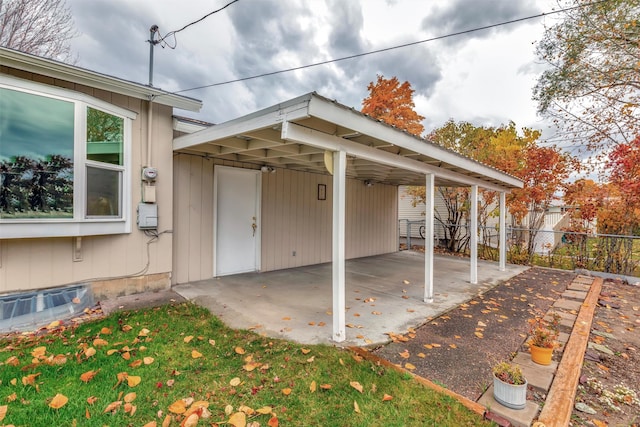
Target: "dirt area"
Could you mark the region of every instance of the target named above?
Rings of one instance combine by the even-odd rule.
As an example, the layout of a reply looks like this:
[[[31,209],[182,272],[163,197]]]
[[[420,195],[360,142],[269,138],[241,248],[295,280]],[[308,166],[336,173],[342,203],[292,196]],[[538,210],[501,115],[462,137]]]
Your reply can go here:
[[[620,281],[608,280],[604,282],[598,306],[595,311],[589,342],[590,348],[586,353],[575,403],[583,410],[574,409],[571,426],[640,426],[640,285],[624,283]]]
[[[572,272],[533,267],[435,319],[429,321],[418,329],[402,336],[392,336],[394,342],[374,350],[377,355],[473,400],[477,400],[492,381],[491,366],[500,360],[510,360],[515,352],[520,349],[527,336],[528,320],[540,312],[546,312],[577,275]]]

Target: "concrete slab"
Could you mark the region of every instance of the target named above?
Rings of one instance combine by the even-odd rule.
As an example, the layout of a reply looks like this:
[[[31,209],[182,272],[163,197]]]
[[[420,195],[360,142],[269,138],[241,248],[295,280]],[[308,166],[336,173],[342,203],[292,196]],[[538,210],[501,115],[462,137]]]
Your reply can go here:
[[[583,302],[584,301],[575,301],[562,298],[556,301],[553,305],[554,308],[569,310],[574,310],[577,312],[580,308]]]
[[[578,291],[587,292],[589,291],[591,287],[591,283],[587,284],[579,283],[575,281],[573,281],[568,287],[569,290],[573,290]]]
[[[561,297],[565,299],[572,299],[581,301],[581,302],[585,300],[587,296],[587,292],[585,291],[571,290],[567,290],[561,294]]]
[[[493,386],[492,384],[478,401],[478,403],[484,406],[494,413],[509,420],[514,427],[529,427],[539,412],[539,405],[532,401],[527,401],[525,408],[521,410],[516,410],[505,407],[493,399]]]
[[[388,342],[388,332],[403,333],[451,309],[500,283],[526,270],[525,266],[507,265],[506,271],[499,271],[498,263],[478,260],[478,285],[469,283],[470,260],[466,258],[443,256],[434,256],[434,303],[424,303],[424,254],[411,251],[403,251],[392,254],[349,260],[346,266],[346,323],[353,327],[348,327],[346,340],[342,345],[368,345]],[[242,329],[252,328],[258,333],[308,344],[321,343],[332,343],[332,302],[331,263],[270,272],[235,275],[175,286],[171,288],[180,295],[205,307],[231,327]]]
[[[545,393],[550,389],[555,373],[555,368],[549,369],[549,366],[540,365],[533,363],[531,364],[521,365],[522,372],[531,387]]]
[[[526,352],[518,352],[512,361],[512,362],[521,366],[522,367],[526,366],[543,368],[544,371],[548,371],[553,373],[557,368],[559,362],[552,361],[550,365],[540,365],[532,361],[530,353]]]

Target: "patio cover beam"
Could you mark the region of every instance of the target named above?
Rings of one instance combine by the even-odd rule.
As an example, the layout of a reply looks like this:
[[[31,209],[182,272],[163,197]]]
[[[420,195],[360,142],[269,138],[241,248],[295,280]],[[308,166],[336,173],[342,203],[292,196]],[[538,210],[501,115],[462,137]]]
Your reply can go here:
[[[344,151],[349,155],[398,168],[422,174],[433,174],[438,177],[465,185],[478,185],[494,191],[504,191],[508,189],[485,181],[419,161],[373,148],[342,138],[302,126],[285,120],[282,125],[282,139],[322,148],[331,151]]]

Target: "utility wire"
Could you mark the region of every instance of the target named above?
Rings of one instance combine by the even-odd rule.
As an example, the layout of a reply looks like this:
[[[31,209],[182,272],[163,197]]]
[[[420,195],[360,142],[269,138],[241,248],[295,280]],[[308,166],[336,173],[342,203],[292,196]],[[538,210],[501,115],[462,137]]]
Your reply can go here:
[[[222,7],[209,13],[194,21],[187,24],[181,28],[177,30],[169,32],[164,36],[160,36],[156,43],[163,43],[171,49],[175,49],[177,45],[177,41],[175,35],[180,32],[191,26],[196,24],[204,20],[210,16],[223,10],[241,0],[233,0]],[[173,37],[175,44],[172,46],[165,40],[169,37]]]
[[[284,69],[236,79],[210,84],[195,87],[167,93],[165,95],[182,93],[195,90],[225,85],[280,74],[305,69],[352,59],[412,46],[443,39],[485,30],[515,23],[565,12],[584,7],[592,6],[610,1],[611,0],[599,0],[593,2],[552,11],[506,21],[447,34],[426,39],[394,46],[332,59],[310,64]]]

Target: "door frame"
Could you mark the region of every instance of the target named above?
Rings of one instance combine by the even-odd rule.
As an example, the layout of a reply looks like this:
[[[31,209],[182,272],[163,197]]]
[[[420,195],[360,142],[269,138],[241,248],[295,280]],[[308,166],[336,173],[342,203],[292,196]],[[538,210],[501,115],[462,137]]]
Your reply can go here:
[[[217,260],[218,240],[217,236],[218,222],[218,193],[219,173],[228,170],[255,175],[256,177],[256,196],[254,201],[256,206],[256,215],[257,233],[255,237],[255,252],[254,256],[256,272],[261,270],[261,206],[262,184],[262,175],[260,170],[226,166],[214,165],[213,190],[213,265],[212,277],[217,277]]]

